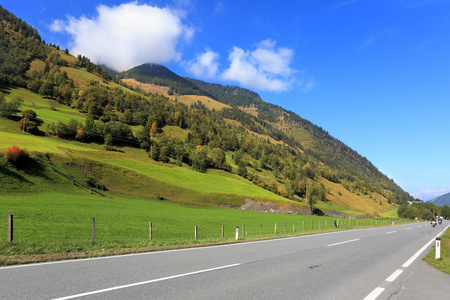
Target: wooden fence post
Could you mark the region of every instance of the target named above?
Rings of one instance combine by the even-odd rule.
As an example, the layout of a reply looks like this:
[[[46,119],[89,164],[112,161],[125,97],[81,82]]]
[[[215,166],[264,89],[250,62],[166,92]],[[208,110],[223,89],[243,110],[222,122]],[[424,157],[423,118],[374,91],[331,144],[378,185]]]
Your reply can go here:
[[[224,226],[222,223],[222,230],[221,235],[223,239],[224,237]]]
[[[284,232],[286,235],[286,223],[284,223]]]
[[[293,222],[293,233],[295,233],[295,224]]]
[[[260,223],[260,235],[262,235],[262,223]]]
[[[92,241],[95,242],[95,217],[93,217],[92,220]]]
[[[312,219],[311,221],[311,229],[312,231],[314,226],[314,222]]]
[[[302,221],[302,231],[304,231],[305,227],[305,223],[306,222]]]
[[[275,233],[276,235],[277,229],[277,223],[275,223],[274,235]]]
[[[13,215],[8,215],[8,241],[10,244],[13,240]]]
[[[197,240],[198,234],[198,228],[196,224],[195,226],[195,240]]]
[[[149,240],[152,241],[152,222],[149,222]]]
[[[243,224],[242,229],[242,236],[245,237],[245,224]]]

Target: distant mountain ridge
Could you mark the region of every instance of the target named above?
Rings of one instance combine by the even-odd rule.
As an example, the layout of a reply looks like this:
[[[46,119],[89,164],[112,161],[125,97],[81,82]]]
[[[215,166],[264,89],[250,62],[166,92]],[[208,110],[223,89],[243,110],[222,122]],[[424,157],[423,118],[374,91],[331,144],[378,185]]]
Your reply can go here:
[[[121,79],[126,79],[131,78],[143,83],[148,83],[163,86],[168,86],[170,93],[175,93],[181,95],[196,95],[207,96],[215,100],[214,96],[207,93],[191,82],[173,72],[164,66],[159,64],[151,63],[145,63],[118,74]]]
[[[435,198],[430,201],[431,202],[432,202],[437,206],[439,206],[450,205],[450,193],[449,193],[442,195]]]

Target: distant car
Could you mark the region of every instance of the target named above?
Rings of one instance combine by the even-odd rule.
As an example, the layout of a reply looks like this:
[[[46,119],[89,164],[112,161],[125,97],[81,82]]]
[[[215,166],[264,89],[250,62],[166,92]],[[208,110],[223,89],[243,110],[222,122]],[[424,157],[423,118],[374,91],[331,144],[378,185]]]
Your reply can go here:
[[[439,218],[438,221],[439,224],[442,224],[442,219]]]

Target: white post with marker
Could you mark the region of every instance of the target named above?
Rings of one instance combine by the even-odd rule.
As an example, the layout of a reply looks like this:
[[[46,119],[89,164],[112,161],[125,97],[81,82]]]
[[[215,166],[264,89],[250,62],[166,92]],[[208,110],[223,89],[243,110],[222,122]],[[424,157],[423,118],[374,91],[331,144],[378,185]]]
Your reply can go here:
[[[239,227],[236,227],[235,239],[238,240],[239,234]]]
[[[440,259],[440,237],[436,237],[435,255],[435,259]]]

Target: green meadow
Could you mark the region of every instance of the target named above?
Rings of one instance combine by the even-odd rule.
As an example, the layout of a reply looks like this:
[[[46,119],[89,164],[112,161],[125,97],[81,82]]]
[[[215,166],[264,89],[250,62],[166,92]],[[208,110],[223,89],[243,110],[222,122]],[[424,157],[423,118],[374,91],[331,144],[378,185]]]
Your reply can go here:
[[[123,198],[106,198],[85,193],[72,194],[47,192],[9,195],[4,193],[0,198],[0,256],[0,264],[7,264],[19,261],[34,261],[52,259],[76,254],[83,256],[109,254],[118,250],[125,252],[144,250],[156,250],[171,246],[227,243],[235,241],[236,227],[239,227],[239,241],[265,238],[273,238],[335,230],[333,223],[334,218],[300,215],[259,213],[214,206],[209,207],[184,205],[162,200]],[[351,226],[348,220],[340,219],[341,228],[375,226],[375,220],[352,220]],[[12,243],[7,243],[8,215],[13,215],[14,234]],[[93,218],[95,218],[95,242],[92,237]],[[150,240],[149,222],[152,222],[152,240]],[[196,225],[198,229],[198,240],[194,235]],[[222,239],[222,224],[224,228],[224,236]],[[242,230],[245,225],[245,236]],[[262,235],[259,233],[262,225]]]

